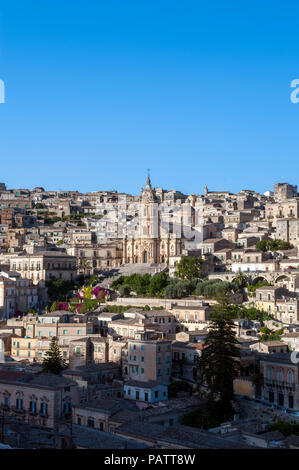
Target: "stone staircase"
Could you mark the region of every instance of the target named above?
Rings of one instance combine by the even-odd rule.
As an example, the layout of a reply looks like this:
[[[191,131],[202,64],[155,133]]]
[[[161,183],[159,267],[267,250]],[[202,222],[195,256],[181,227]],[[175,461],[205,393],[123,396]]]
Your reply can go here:
[[[110,288],[113,281],[117,279],[121,276],[129,276],[133,274],[138,274],[142,275],[147,274],[153,275],[162,272],[168,272],[168,266],[166,263],[158,264],[141,263],[135,264],[127,264],[121,265],[118,269],[114,269],[110,276],[104,279],[99,285],[103,287]]]

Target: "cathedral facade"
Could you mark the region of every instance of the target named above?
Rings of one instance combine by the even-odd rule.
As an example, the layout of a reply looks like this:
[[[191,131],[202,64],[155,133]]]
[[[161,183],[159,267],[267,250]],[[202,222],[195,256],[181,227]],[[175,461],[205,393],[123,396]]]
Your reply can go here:
[[[172,224],[164,223],[164,227],[161,211],[159,207],[159,202],[154,190],[151,185],[150,177],[148,176],[145,189],[141,191],[138,223],[136,227],[135,234],[124,238],[123,245],[123,263],[147,263],[151,264],[166,263],[170,256],[179,256],[182,252],[182,238],[181,233],[177,231],[174,234]]]

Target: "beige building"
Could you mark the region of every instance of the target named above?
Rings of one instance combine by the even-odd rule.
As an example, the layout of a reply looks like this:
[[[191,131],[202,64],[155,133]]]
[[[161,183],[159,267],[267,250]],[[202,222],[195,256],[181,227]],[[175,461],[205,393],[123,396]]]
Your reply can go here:
[[[37,307],[39,300],[39,290],[38,288],[31,279],[24,279],[17,273],[8,273],[2,272],[0,276],[0,310],[2,313],[2,318],[9,318],[17,311],[25,312],[30,309]]]
[[[291,185],[287,183],[277,183],[275,184],[274,185],[274,200],[277,202],[282,202],[297,197],[297,185]]]
[[[91,273],[98,269],[108,269],[115,268],[120,266],[122,262],[123,252],[123,247],[121,242],[112,242],[108,243],[99,245],[95,244],[91,245],[86,244],[86,245],[75,244],[74,246],[67,248],[67,254],[77,257],[78,272],[87,272]],[[88,269],[84,268],[83,259],[85,264],[85,266],[87,262]]]
[[[77,384],[71,380],[52,374],[35,374],[13,371],[0,370],[0,401],[5,416],[17,416],[26,422],[43,426],[50,429],[56,429],[63,419],[71,414],[71,409],[72,405],[78,402]]]
[[[299,299],[286,297],[284,298],[276,300],[275,310],[276,310],[275,314],[275,318],[276,318],[284,323],[291,324],[299,324]]]
[[[275,228],[278,220],[287,218],[298,219],[299,215],[299,198],[294,198],[292,199],[287,199],[286,201],[278,202],[272,202],[266,203],[265,208],[265,216],[266,220],[270,222]]]
[[[118,335],[124,338],[134,339],[137,332],[144,332],[149,322],[148,320],[140,318],[132,318],[134,319],[128,318],[130,319],[119,319],[112,321],[108,323],[108,331],[109,335]]]
[[[204,329],[208,323],[209,317],[209,313],[211,309],[208,303],[202,302],[202,304],[197,306],[175,306],[171,309],[171,313],[175,316],[177,323],[183,326],[185,330],[191,331]]]
[[[76,258],[59,251],[45,251],[43,252],[28,254],[20,254],[17,256],[12,256],[10,259],[10,270],[19,272],[24,279],[31,279],[34,284],[38,284],[41,286],[45,286],[45,281],[58,279],[69,280],[74,280],[76,277]]]
[[[129,340],[128,343],[127,349],[123,351],[123,377],[140,382],[156,381],[162,383],[168,383],[171,373],[172,362],[171,351],[171,341],[167,340],[147,340],[147,335],[145,334],[140,337],[144,339]]]
[[[297,218],[279,218],[276,223],[276,238],[288,242],[295,247],[299,247],[299,219]]]
[[[30,362],[34,362],[36,358],[36,338],[24,338],[16,336],[12,336],[11,347],[11,355],[14,360],[18,361],[23,360],[27,360]]]
[[[258,310],[263,311],[275,317],[276,311],[276,301],[282,297],[282,295],[286,293],[286,291],[284,288],[271,286],[264,286],[256,289],[256,295],[255,306]]]
[[[253,350],[263,353],[269,354],[276,353],[284,353],[288,352],[288,345],[284,343],[286,342],[273,340],[273,341],[262,342],[258,342],[252,345],[250,345],[250,349]]]

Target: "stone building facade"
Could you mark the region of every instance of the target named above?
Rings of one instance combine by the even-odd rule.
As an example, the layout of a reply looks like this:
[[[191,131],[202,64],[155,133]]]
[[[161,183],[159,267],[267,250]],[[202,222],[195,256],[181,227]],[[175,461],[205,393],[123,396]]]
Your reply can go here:
[[[161,213],[158,209],[158,199],[151,185],[150,178],[148,177],[145,189],[141,192],[139,215],[139,221],[134,234],[132,233],[124,239],[123,246],[123,263],[148,263],[152,264],[161,263],[166,263],[169,257],[180,255],[182,251],[182,235],[177,236],[176,230],[173,230],[173,222],[169,223],[165,230],[163,229]]]

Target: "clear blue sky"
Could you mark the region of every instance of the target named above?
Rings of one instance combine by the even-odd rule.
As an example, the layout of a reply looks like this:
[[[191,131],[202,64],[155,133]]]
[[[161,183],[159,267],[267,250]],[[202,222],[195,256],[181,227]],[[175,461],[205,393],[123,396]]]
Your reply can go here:
[[[32,187],[41,185],[48,189],[77,189],[83,192],[104,189],[138,193],[145,183],[147,168],[151,168],[152,184],[189,193],[202,193],[205,184],[212,190],[256,189],[262,192],[273,187],[274,182],[286,181],[297,185],[299,165],[299,106],[290,102],[290,81],[299,77],[299,1],[251,0],[233,1],[167,0],[0,0],[0,78],[6,82],[6,104],[0,104],[0,179],[10,187]]]

